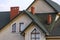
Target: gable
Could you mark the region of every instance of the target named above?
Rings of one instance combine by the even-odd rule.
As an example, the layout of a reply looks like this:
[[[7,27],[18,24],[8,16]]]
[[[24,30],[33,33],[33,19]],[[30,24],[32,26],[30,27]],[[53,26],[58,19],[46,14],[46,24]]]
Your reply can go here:
[[[35,13],[54,13],[55,12],[53,8],[43,0],[38,0],[34,2],[31,6],[34,6],[35,8]],[[32,7],[28,8],[28,11],[32,11],[29,9]]]
[[[11,27],[12,22],[12,20],[10,23],[6,25],[3,29],[0,30],[0,40],[24,40],[24,37],[19,33],[21,32],[17,32],[13,33],[12,30],[12,25]]]
[[[40,33],[40,37],[39,35],[40,39],[41,40],[45,40],[45,35],[42,30],[38,28],[38,26],[32,23],[29,27],[29,28],[26,29],[25,34],[25,40],[29,40],[27,39],[31,40],[31,32],[35,29]]]
[[[16,27],[17,25],[17,30],[19,33],[19,23],[24,23],[23,27],[22,25],[22,30],[20,31],[23,31],[32,21],[26,14],[22,13],[19,15],[19,16],[12,21],[11,26],[15,23],[17,24]]]
[[[26,33],[30,33],[35,29],[36,29],[41,32],[44,33],[43,30],[40,29],[36,24],[32,22],[29,26],[24,32]]]
[[[1,31],[5,29],[10,26],[11,27],[12,27],[12,26],[15,22],[17,27],[17,32],[19,32],[19,23],[24,23],[23,29],[29,25],[32,21],[28,16],[29,15],[24,14],[26,13],[22,13],[20,14],[15,18],[11,21],[5,26],[3,27],[5,28],[1,29]],[[7,26],[8,24],[9,26]],[[12,29],[11,30],[12,32]]]

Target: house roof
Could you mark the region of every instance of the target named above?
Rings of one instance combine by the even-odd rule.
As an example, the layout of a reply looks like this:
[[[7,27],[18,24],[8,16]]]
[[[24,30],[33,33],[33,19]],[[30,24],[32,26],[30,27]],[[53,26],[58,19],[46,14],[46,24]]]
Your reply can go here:
[[[36,13],[34,16],[31,12],[27,11],[22,11],[21,13],[17,15],[14,19],[22,13],[22,12],[26,14],[32,19],[35,24],[36,22],[36,26],[37,24],[39,28],[42,29],[43,32],[48,34],[55,35],[60,35],[60,30],[59,32],[60,28],[59,30],[60,26],[59,28],[60,24],[60,17],[59,20],[56,22],[54,22],[55,16],[56,18],[56,13],[47,13],[49,14],[45,13]],[[0,25],[0,29],[1,29],[7,25],[8,23],[12,21],[11,19],[10,21],[10,12],[0,12],[0,23],[1,21]],[[50,14],[52,15],[52,21],[51,25],[47,25],[46,23],[47,15]],[[26,30],[32,22],[26,27],[26,29],[25,28],[23,32]],[[51,27],[54,27],[52,29],[51,31]],[[54,25],[55,26],[53,26],[53,25]],[[49,32],[50,31],[52,32]]]
[[[59,29],[60,27],[59,27],[60,21],[59,20],[57,22],[54,21],[55,18],[57,13],[60,12],[60,5],[57,4],[58,4],[50,0],[43,0],[49,5],[57,12],[53,14],[51,14],[53,18],[53,20],[52,23],[49,25],[44,24],[45,22],[44,21],[46,21],[45,17],[46,17],[46,15],[49,15],[45,13],[45,14],[36,15],[39,16],[38,18],[40,17],[41,18],[42,17],[43,20],[41,20],[39,19],[41,23],[45,26],[48,31],[50,32],[51,35],[60,35],[60,31],[59,31],[60,29]],[[33,2],[26,10],[28,10],[34,4],[35,1],[37,1],[35,0]],[[42,15],[42,16],[41,16]],[[60,18],[59,18],[60,19]],[[58,27],[57,26],[58,26]]]
[[[41,24],[38,17],[37,16],[32,14],[32,13],[28,11],[24,11],[24,13],[26,13],[33,21],[34,22],[38,25],[38,27],[44,31],[47,35],[49,34],[48,30],[44,27],[45,26]],[[22,33],[26,30],[25,28]],[[27,26],[27,28],[28,28],[28,27]]]
[[[51,0],[44,0],[47,4],[51,6],[56,12],[60,12],[60,5],[59,5]],[[35,0],[30,4],[32,5],[29,5],[27,9],[25,10],[27,10],[34,4],[36,0]]]
[[[56,13],[48,13],[49,14],[46,13],[38,13],[40,14],[36,13],[34,16],[31,12],[27,11],[24,11],[24,13],[26,13],[33,21],[34,22],[38,25],[39,28],[43,30],[46,34],[50,34],[53,35],[51,33],[53,28],[55,27],[52,25],[55,25],[55,22],[54,22],[56,15]],[[52,15],[52,22],[49,26],[46,21],[47,21],[47,16],[50,15],[48,14]],[[24,31],[28,28],[31,23],[21,32],[24,33]],[[51,28],[52,28],[52,29],[51,30]],[[51,32],[50,33],[50,31],[51,31]]]
[[[9,12],[0,12],[0,29],[2,29],[7,23],[8,25],[9,20],[10,22],[10,16],[9,18],[10,14]]]
[[[14,17],[11,21],[10,18],[10,12],[9,11],[7,12],[0,12],[0,30],[3,28],[8,24],[14,19],[18,16],[23,12],[21,10],[20,12],[17,16],[16,14],[16,17]]]
[[[55,18],[57,13],[48,13],[49,14],[46,13],[42,13],[38,14],[37,12],[34,16],[31,12],[27,11],[24,11],[24,13],[26,13],[33,21],[21,32],[23,33],[31,24],[32,23],[34,23],[32,22],[36,23],[36,26],[37,24],[39,28],[43,30],[43,32],[48,33],[50,35],[57,36],[55,35],[60,35],[60,17],[55,23]],[[52,22],[49,26],[46,22],[47,20],[47,16],[50,15],[48,14],[52,15]]]
[[[56,13],[53,14],[53,13],[49,13],[47,14],[47,13],[40,13],[40,14],[37,13],[38,14],[32,15],[32,13],[28,11],[22,11],[22,12],[20,12],[20,14],[17,15],[15,18],[12,19],[12,20],[10,20],[10,12],[0,12],[0,29],[1,29],[6,26],[6,25],[18,16],[23,12],[23,13],[26,13],[38,26],[40,29],[42,29],[46,34],[49,34],[50,33],[51,35],[60,35],[60,31],[59,31],[60,29],[59,29],[60,28],[59,25],[60,25],[60,20],[57,21],[57,22],[54,21],[55,17],[56,17]],[[43,0],[46,1],[49,5],[54,8],[54,10],[56,10],[57,12],[60,12],[60,6],[52,1],[50,0]],[[47,16],[48,14],[51,14],[52,15],[52,22],[51,25],[48,25],[45,23],[46,22]],[[27,9],[36,1],[33,1],[33,3]],[[25,30],[27,30],[25,29]],[[60,19],[60,18],[59,18]],[[24,31],[23,32],[24,32]]]
[[[33,20],[24,30],[20,33],[24,33],[24,32],[31,24],[31,23],[35,22],[33,23],[37,23],[35,24],[38,25],[39,28],[44,32],[49,34],[50,35],[60,35],[60,19],[59,17],[58,21],[54,22],[56,21],[54,21],[57,13],[42,13],[38,14],[37,12],[34,16],[31,12],[27,11],[24,11],[24,13],[25,13]],[[52,15],[52,23],[49,25],[46,23],[48,14]]]
[[[19,13],[16,17],[11,20],[10,19],[10,12],[0,12],[0,23],[1,21],[0,25],[0,29],[2,29],[4,27],[10,22],[22,13],[22,12],[27,14],[39,27],[40,28],[45,32],[48,33],[48,32],[44,27],[39,21],[39,19],[38,21],[36,14],[35,16],[31,15],[33,14],[27,11],[21,11],[21,13]],[[37,21],[36,22],[36,20],[37,20]]]
[[[52,29],[50,34],[53,35],[60,36],[60,18],[56,21],[58,22],[54,22],[54,24],[53,29]]]
[[[50,6],[58,12],[60,12],[60,5],[59,5],[51,0],[45,0]]]

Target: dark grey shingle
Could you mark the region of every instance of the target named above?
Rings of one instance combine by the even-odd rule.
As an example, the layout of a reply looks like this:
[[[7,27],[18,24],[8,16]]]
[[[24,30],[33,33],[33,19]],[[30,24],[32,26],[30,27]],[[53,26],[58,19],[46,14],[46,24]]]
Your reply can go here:
[[[46,2],[50,4],[50,6],[51,6],[58,12],[60,12],[60,5],[59,5],[51,0],[45,0]]]
[[[54,27],[51,31],[51,35],[60,35],[60,17],[59,19],[54,25]]]
[[[8,25],[8,23],[10,20],[10,12],[0,12],[0,29],[3,28],[7,23]]]

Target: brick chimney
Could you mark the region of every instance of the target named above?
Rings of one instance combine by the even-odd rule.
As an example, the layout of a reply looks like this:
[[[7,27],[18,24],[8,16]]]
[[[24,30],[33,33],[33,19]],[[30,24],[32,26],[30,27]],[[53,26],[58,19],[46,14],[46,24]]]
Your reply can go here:
[[[47,19],[47,23],[48,25],[51,24],[52,20],[52,16],[49,14],[48,13]]]
[[[35,7],[31,7],[31,12],[34,16],[35,12]]]
[[[10,12],[10,20],[11,20],[19,14],[19,7],[11,7]]]

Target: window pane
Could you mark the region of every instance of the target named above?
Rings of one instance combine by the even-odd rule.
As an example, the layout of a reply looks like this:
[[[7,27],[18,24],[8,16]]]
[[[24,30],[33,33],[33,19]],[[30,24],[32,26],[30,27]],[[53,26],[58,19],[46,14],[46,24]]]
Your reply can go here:
[[[32,38],[35,38],[35,34],[32,34]]]
[[[12,32],[16,32],[16,23],[12,25]]]
[[[36,34],[36,38],[39,38],[40,35],[38,34]]]

